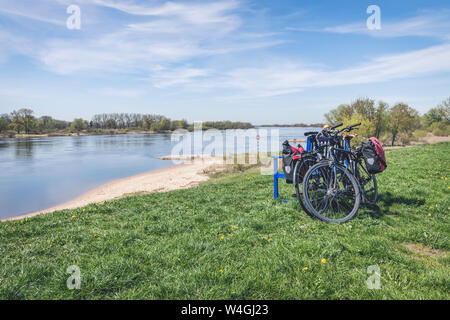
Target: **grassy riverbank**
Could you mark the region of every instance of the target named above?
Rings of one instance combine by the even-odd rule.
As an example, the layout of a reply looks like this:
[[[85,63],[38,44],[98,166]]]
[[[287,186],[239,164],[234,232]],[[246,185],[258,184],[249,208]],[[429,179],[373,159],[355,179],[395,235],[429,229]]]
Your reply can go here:
[[[378,208],[362,208],[355,219],[344,225],[327,224],[308,217],[298,205],[282,203],[272,200],[272,178],[255,172],[217,179],[194,188],[169,192],[135,196],[73,210],[62,211],[25,220],[0,223],[0,299],[160,299],[365,299],[449,299],[450,258],[449,249],[450,222],[448,216],[450,204],[450,142],[431,145],[387,151],[389,168],[378,177],[380,196]],[[81,269],[81,290],[68,290],[66,268],[75,264]],[[366,287],[367,267],[377,265],[381,274],[381,290],[371,290]],[[282,183],[282,197],[289,198],[293,188]]]

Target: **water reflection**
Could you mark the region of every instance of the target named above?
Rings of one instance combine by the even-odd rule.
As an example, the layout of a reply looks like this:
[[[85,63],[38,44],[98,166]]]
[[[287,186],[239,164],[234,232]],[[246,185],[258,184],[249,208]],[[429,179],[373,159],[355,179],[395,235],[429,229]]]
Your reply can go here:
[[[17,139],[14,141],[15,151],[15,155],[17,159],[21,159],[25,158],[28,159],[33,157],[33,152],[34,144],[33,139],[27,138],[23,139]]]

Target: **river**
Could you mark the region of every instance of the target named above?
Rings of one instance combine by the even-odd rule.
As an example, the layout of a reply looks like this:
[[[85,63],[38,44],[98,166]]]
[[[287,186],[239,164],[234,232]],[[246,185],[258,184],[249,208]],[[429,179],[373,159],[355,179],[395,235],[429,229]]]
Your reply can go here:
[[[130,134],[126,135],[77,136],[0,139],[0,219],[8,218],[42,210],[68,201],[95,187],[114,180],[173,165],[172,161],[160,160],[159,157],[171,154],[172,148],[176,142],[171,142],[171,134]],[[316,130],[311,128],[261,128],[257,130],[266,129],[270,133],[275,129],[279,129],[279,141],[296,138],[303,139],[305,131]]]

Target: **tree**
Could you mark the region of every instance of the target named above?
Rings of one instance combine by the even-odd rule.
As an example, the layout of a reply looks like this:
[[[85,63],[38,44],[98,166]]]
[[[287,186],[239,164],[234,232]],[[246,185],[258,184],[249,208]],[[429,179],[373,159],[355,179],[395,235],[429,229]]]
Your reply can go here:
[[[87,127],[87,122],[80,118],[76,118],[71,124],[70,126],[70,130],[73,131],[79,132],[86,129]]]
[[[27,135],[31,130],[34,124],[33,110],[29,109],[23,108],[16,111],[11,112],[12,122],[9,126],[13,128],[18,133],[20,133],[23,129]]]
[[[350,105],[346,104],[342,104],[337,107],[337,108],[330,111],[330,112],[324,115],[326,119],[329,124],[336,124],[342,122],[343,122],[344,119],[348,119],[352,117],[353,113],[353,109]]]
[[[6,114],[0,116],[0,132],[5,132],[9,129],[10,121],[11,123],[9,116]]]
[[[345,125],[351,125],[357,123],[361,123],[358,133],[359,136],[354,140],[355,144],[366,138],[373,136],[379,138],[384,130],[386,129],[387,123],[387,115],[388,105],[382,101],[378,102],[378,107],[375,109],[375,100],[367,98],[360,98],[350,104],[341,104],[335,109],[326,114],[325,117],[330,124],[337,124],[342,122]]]
[[[414,109],[403,103],[400,103],[391,108],[389,115],[389,122],[388,126],[390,131],[392,135],[391,145],[393,146],[397,138],[399,133],[411,134],[415,130],[419,127],[419,121],[418,112]]]
[[[424,117],[425,126],[429,129],[435,123],[443,123],[445,127],[446,126],[450,125],[450,98],[447,99],[440,104],[434,108],[430,109],[424,116],[423,119]]]
[[[23,108],[25,109],[21,109],[18,111],[22,114],[23,120],[25,133],[28,134],[29,134],[34,125],[34,117],[33,115],[34,111],[30,109],[27,109]]]
[[[379,139],[382,133],[386,128],[388,120],[388,106],[385,102],[380,101],[377,108],[375,112],[374,123],[375,128],[374,136]]]

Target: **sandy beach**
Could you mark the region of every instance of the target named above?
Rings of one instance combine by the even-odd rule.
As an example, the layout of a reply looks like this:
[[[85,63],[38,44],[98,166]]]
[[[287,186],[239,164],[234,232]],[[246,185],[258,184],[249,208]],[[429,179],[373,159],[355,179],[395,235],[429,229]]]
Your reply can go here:
[[[97,187],[68,202],[43,210],[20,216],[5,219],[2,221],[13,220],[18,220],[34,216],[59,210],[79,208],[92,203],[99,203],[118,198],[135,193],[163,192],[195,186],[202,182],[206,181],[210,178],[205,172],[212,166],[222,163],[222,159],[209,157],[202,159],[198,159],[169,167],[163,169],[155,170],[129,177],[112,181]]]

